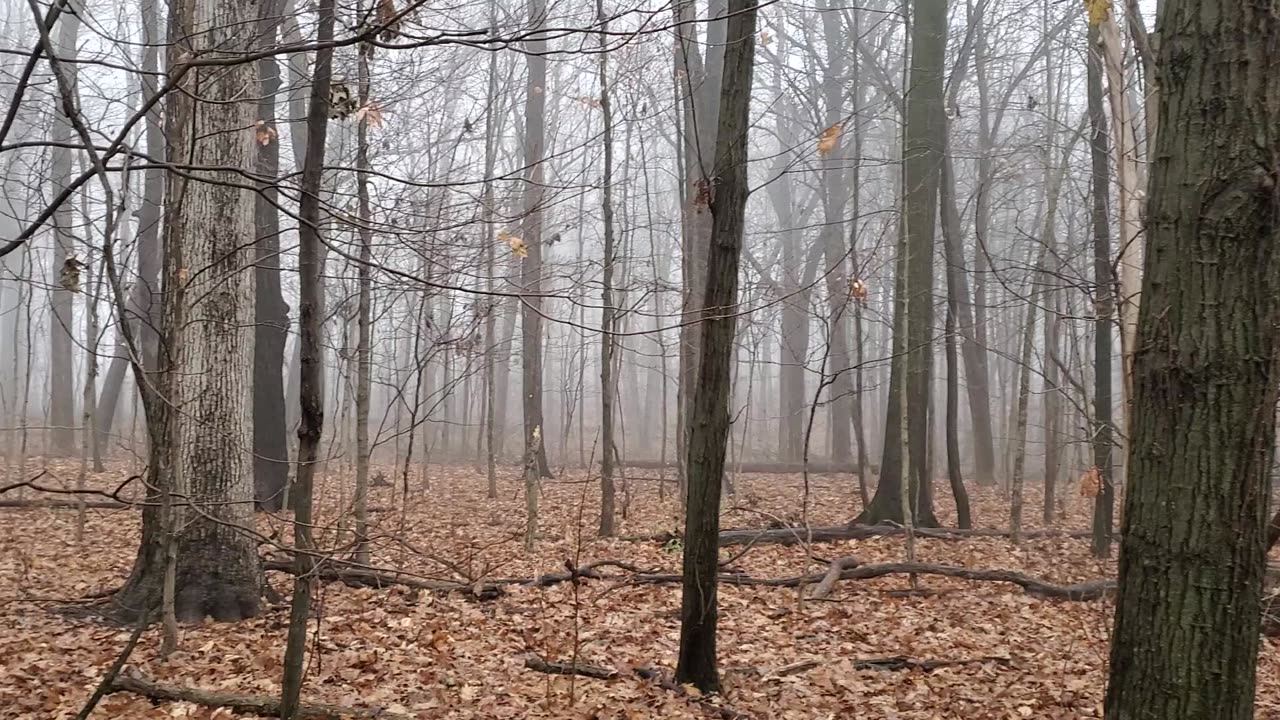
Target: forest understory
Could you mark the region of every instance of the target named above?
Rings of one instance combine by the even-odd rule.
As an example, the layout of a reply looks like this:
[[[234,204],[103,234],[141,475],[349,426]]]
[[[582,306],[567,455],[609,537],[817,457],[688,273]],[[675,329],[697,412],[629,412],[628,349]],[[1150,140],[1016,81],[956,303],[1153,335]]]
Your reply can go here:
[[[1010,583],[918,575],[916,591],[908,574],[839,581],[824,599],[806,582],[800,588],[734,584],[746,576],[756,579],[821,578],[835,559],[853,557],[863,567],[906,559],[901,535],[832,542],[734,545],[722,548],[719,643],[726,693],[711,700],[669,682],[679,640],[680,584],[661,577],[680,573],[679,541],[650,538],[679,528],[671,478],[661,500],[655,472],[628,478],[629,505],[616,539],[595,537],[598,496],[594,477],[568,470],[542,486],[540,535],[533,555],[523,551],[524,485],[514,469],[502,469],[498,500],[487,500],[485,477],[469,466],[431,467],[428,487],[414,474],[406,504],[398,481],[374,489],[373,566],[416,584],[462,587],[438,591],[397,584],[376,588],[330,579],[319,584],[304,699],[378,717],[447,718],[1027,718],[1101,718],[1112,609],[1111,600],[1051,600]],[[83,544],[76,544],[76,509],[4,508],[0,518],[0,717],[73,719],[133,634],[131,628],[108,625],[77,612],[123,582],[134,558],[140,530],[136,511],[128,509],[87,509]],[[259,618],[236,624],[183,625],[178,652],[161,660],[159,625],[144,632],[120,677],[224,694],[278,697],[289,605],[277,597]],[[1115,566],[1092,558],[1086,537],[1031,538],[1018,547],[1000,537],[917,539],[918,563],[1015,572],[1058,586],[1113,578]],[[856,479],[847,475],[810,475],[807,517],[801,476],[741,475],[725,504],[723,528],[842,524],[857,513]],[[160,702],[125,690],[104,697],[94,716],[114,718],[250,718],[258,715],[184,701]],[[330,472],[317,487],[318,537],[322,548],[341,547],[352,538],[341,481]],[[1257,718],[1280,718],[1280,643],[1264,636],[1259,660]],[[1007,525],[1007,503],[996,488],[973,488],[976,525],[997,529]],[[263,557],[279,557],[290,536],[288,514],[258,514]],[[1075,530],[1088,527],[1087,501],[1072,495],[1054,529]],[[953,520],[946,483],[938,483],[937,508],[943,525]],[[266,574],[276,593],[287,599],[292,577],[274,569]],[[548,674],[559,662],[610,678]],[[96,487],[114,488],[126,472],[98,475]],[[1039,507],[1040,487],[1028,487],[1028,506]],[[592,577],[570,582],[569,565]],[[321,569],[361,570],[330,560]]]

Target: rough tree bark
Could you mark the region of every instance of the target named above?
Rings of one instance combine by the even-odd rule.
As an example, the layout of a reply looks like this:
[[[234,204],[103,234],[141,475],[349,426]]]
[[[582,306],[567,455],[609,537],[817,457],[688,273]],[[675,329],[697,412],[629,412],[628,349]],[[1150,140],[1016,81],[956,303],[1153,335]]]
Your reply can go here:
[[[1160,7],[1157,67],[1161,85],[1158,129],[1148,192],[1147,254],[1134,362],[1134,419],[1119,565],[1118,596],[1105,710],[1107,720],[1245,720],[1254,717],[1255,678],[1265,561],[1269,472],[1275,440],[1275,410],[1280,379],[1280,169],[1280,74],[1272,69],[1280,39],[1280,17],[1270,5],[1240,0],[1167,0]]]
[[[716,646],[719,513],[721,485],[729,433],[728,407],[731,382],[739,267],[748,191],[747,144],[756,30],[756,0],[730,0],[723,69],[725,79],[720,96],[712,178],[714,191],[707,200],[712,222],[711,241],[707,256],[702,337],[688,447],[688,486],[679,659],[676,672],[676,682],[691,683],[704,692],[719,690]]]
[[[220,168],[215,170],[190,170],[191,178],[169,174],[165,226],[167,286],[164,298],[167,387],[165,402],[181,412],[148,413],[149,424],[168,422],[168,433],[150,436],[170,446],[158,448],[158,457],[172,458],[152,470],[155,489],[189,496],[193,507],[185,511],[174,570],[175,612],[179,620],[237,620],[258,614],[261,574],[254,538],[245,530],[253,527],[253,483],[249,452],[253,419],[250,412],[254,298],[253,247],[254,193],[237,185],[254,166],[256,71],[250,63],[187,70],[166,111],[168,158],[184,166]],[[236,58],[256,48],[257,3],[234,0],[199,0],[179,7],[170,17],[169,67],[177,70],[188,57]],[[115,598],[127,610],[154,609],[159,603],[166,562],[162,549],[164,528],[157,510],[144,512],[143,541],[132,576]]]

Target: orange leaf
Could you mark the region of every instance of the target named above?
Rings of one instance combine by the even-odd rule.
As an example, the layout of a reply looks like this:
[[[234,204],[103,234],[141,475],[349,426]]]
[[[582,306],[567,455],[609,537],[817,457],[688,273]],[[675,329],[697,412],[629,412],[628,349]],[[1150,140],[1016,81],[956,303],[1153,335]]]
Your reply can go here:
[[[1095,498],[1101,493],[1101,475],[1098,467],[1094,466],[1081,476],[1079,494],[1083,497]]]
[[[836,123],[822,132],[818,139],[817,148],[819,154],[824,157],[829,155],[835,150],[843,131],[843,123]]]

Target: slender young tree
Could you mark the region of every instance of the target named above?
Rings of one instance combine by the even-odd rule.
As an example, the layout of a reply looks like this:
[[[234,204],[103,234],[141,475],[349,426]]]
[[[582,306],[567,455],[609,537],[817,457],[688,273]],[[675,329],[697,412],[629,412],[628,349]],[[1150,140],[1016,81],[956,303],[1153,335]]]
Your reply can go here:
[[[312,573],[315,566],[312,509],[313,486],[324,422],[323,321],[323,277],[324,249],[321,224],[321,195],[328,122],[333,49],[331,45],[335,24],[335,0],[320,0],[318,7],[317,51],[306,119],[306,135],[299,207],[300,359],[299,387],[300,409],[299,439],[294,484],[290,497],[294,513],[294,581],[281,687],[280,717],[284,720],[293,720],[298,714],[305,659],[307,624],[311,611]]]
[[[370,168],[368,131],[369,120],[367,114],[358,121],[357,134],[357,198],[360,223],[357,233],[359,240],[358,291],[357,308],[358,320],[356,357],[357,369],[355,400],[356,470],[354,509],[356,528],[356,547],[355,556],[358,562],[369,563],[368,530],[368,498],[370,467],[370,452],[369,421],[372,379],[372,225],[368,172]],[[357,91],[359,105],[368,109],[370,100],[370,64],[374,46],[363,42],[358,48]]]
[[[613,174],[613,118],[608,77],[607,52],[608,23],[602,0],[596,0],[597,19],[601,24],[598,72],[603,130],[602,214],[604,241],[601,329],[601,428],[600,436],[601,472],[601,508],[599,535],[603,537],[613,536],[615,528],[614,445],[614,398],[616,394],[615,363],[616,341],[615,337],[614,278],[615,248],[613,196],[612,192]]]
[[[523,217],[521,235],[527,255],[523,260],[521,286],[526,296],[521,299],[522,357],[522,385],[525,440],[525,450],[535,452],[537,474],[542,477],[552,477],[546,454],[543,403],[544,378],[543,359],[542,299],[543,251],[542,230],[545,193],[545,148],[547,61],[545,55],[548,40],[540,34],[533,33],[526,42],[527,75],[525,110],[525,172]],[[532,28],[539,28],[545,23],[547,10],[545,0],[528,0],[528,19]]]
[[[286,431],[283,367],[289,320],[289,308],[282,296],[280,265],[280,225],[276,179],[280,173],[280,148],[276,114],[276,98],[281,88],[280,65],[275,55],[257,61],[260,89],[256,122],[258,172],[263,179],[255,204],[256,247],[255,346],[253,369],[253,465],[256,503],[264,510],[283,509],[288,479],[288,445]],[[263,43],[275,45],[284,0],[264,0],[257,26]]]
[[[1114,517],[1112,394],[1112,317],[1115,307],[1115,289],[1111,263],[1110,232],[1108,205],[1110,193],[1110,172],[1107,124],[1103,101],[1101,60],[1096,46],[1097,30],[1091,23],[1088,36],[1089,50],[1086,56],[1087,70],[1087,102],[1092,134],[1090,150],[1091,164],[1091,221],[1093,244],[1095,326],[1094,331],[1094,394],[1093,469],[1098,474],[1092,521],[1092,552],[1097,557],[1108,557],[1111,551]]]
[[[1239,0],[1167,0],[1160,6],[1157,69],[1160,79],[1159,123],[1148,195],[1147,252],[1134,365],[1134,417],[1119,563],[1119,582],[1105,711],[1107,720],[1247,720],[1254,717],[1255,679],[1265,561],[1269,472],[1275,443],[1275,411],[1280,381],[1280,183],[1280,74],[1270,70],[1280,38],[1280,17],[1272,6]]]
[[[707,205],[712,218],[711,242],[708,251],[697,383],[694,387],[687,460],[688,486],[683,563],[682,623],[676,679],[710,693],[719,689],[716,643],[720,495],[729,435],[728,403],[731,383],[739,266],[745,222],[745,208],[749,190],[747,177],[749,113],[755,49],[757,0],[730,0],[724,63],[725,81],[720,96],[712,178],[715,189]]]
[[[75,407],[73,369],[73,288],[68,280],[78,262],[75,255],[74,206],[68,202],[61,205],[53,214],[53,248],[49,278],[53,278],[48,293],[51,312],[48,328],[49,347],[47,388],[49,393],[48,418],[48,452],[55,456],[71,456],[76,448]],[[51,137],[52,142],[50,196],[58,196],[71,181],[74,170],[73,128],[64,106],[55,113]],[[77,43],[81,22],[80,13],[63,12],[53,38],[59,59],[55,72],[62,72],[74,96],[78,82]]]
[[[932,349],[934,241],[939,182],[946,137],[943,101],[947,0],[914,0],[910,26],[911,62],[906,97],[906,123],[903,139],[903,210],[894,321],[895,351],[891,372],[889,405],[886,419],[880,481],[871,503],[857,519],[862,523],[903,522],[900,483],[909,483],[916,526],[933,527],[938,524],[933,512],[928,458],[930,377]],[[906,398],[910,477],[903,472],[901,406],[897,394],[904,385],[899,378],[905,372],[908,381]]]

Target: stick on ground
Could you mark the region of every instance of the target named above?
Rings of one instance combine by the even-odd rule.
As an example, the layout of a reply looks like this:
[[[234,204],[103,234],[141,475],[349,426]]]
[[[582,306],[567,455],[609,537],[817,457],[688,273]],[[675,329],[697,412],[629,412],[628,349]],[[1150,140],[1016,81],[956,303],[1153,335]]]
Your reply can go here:
[[[229,708],[235,712],[280,717],[280,699],[273,696],[235,695],[159,683],[137,674],[125,674],[117,677],[111,684],[109,692],[131,692],[155,700],[169,702],[188,702],[209,707]],[[301,704],[297,717],[309,720],[344,720],[348,718],[388,720],[410,720],[409,716],[392,712],[379,708],[366,708],[321,704]]]

